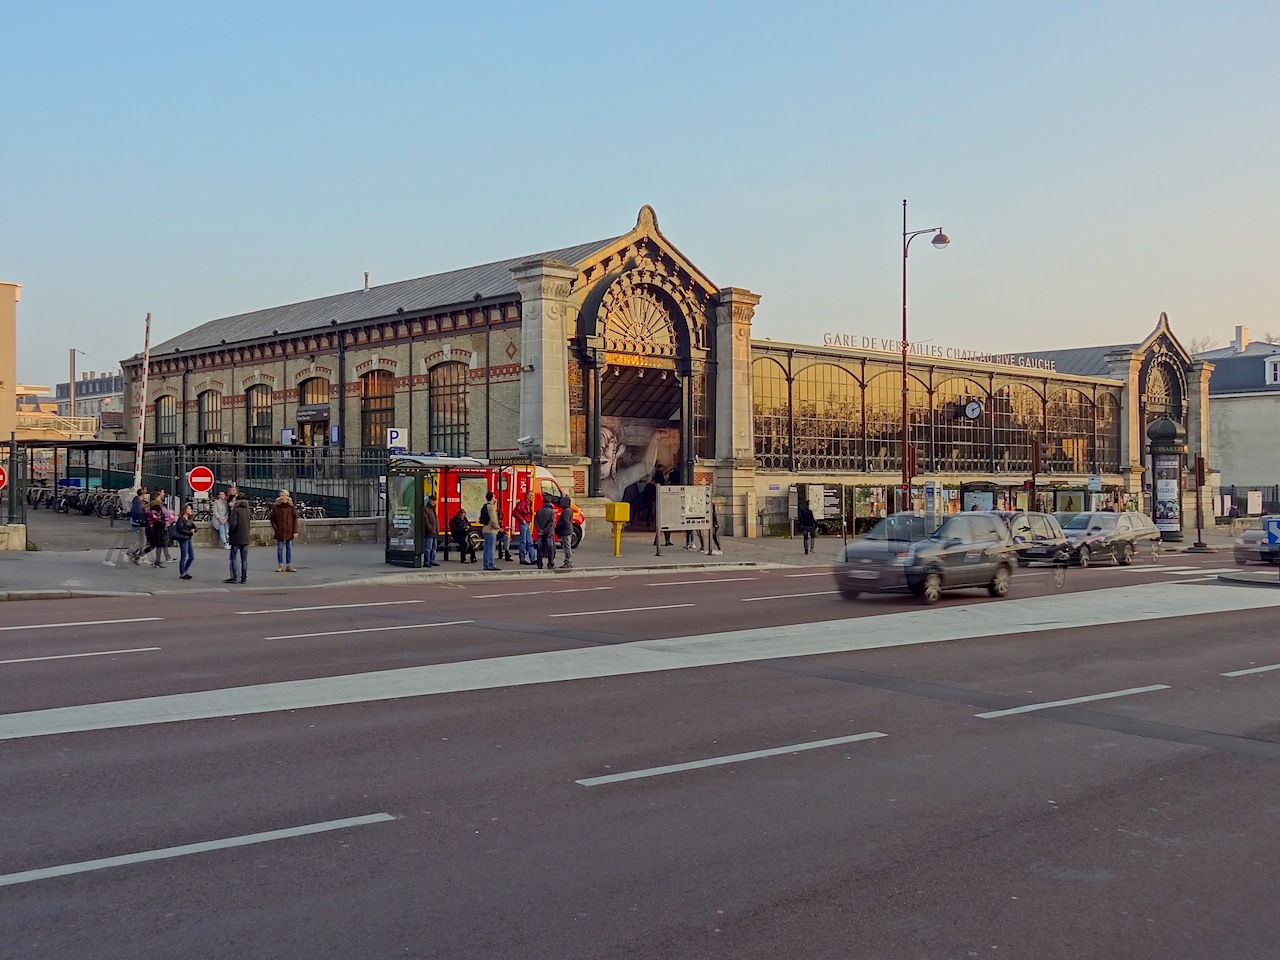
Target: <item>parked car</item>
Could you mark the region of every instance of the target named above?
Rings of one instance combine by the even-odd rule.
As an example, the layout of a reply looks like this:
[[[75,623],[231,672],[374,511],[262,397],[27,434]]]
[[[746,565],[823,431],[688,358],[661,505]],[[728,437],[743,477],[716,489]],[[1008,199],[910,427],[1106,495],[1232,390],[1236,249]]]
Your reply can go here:
[[[1280,562],[1280,545],[1266,543],[1266,520],[1280,520],[1280,516],[1271,515],[1254,519],[1234,541],[1234,558],[1236,563],[1242,566],[1251,561],[1270,563]]]
[[[952,516],[930,533],[925,533],[928,521],[910,514],[896,514],[884,519],[862,538],[848,544],[835,568],[836,585],[844,597],[854,599],[867,592],[907,590],[927,603],[937,602],[944,590],[985,587],[992,597],[1005,597],[1009,590],[1016,556],[1015,546],[1003,519],[992,513],[969,512]]]
[[[1069,560],[1071,544],[1054,514],[1023,511],[991,511],[1002,518],[1009,528],[1019,566],[1026,567],[1033,563],[1065,565]]]
[[[1083,568],[1103,559],[1109,559],[1120,565],[1129,565],[1135,556],[1139,556],[1145,546],[1152,556],[1156,555],[1161,536],[1153,521],[1145,515],[1134,511],[1119,512],[1099,512],[1078,514],[1062,526],[1071,544],[1070,551],[1071,560]]]

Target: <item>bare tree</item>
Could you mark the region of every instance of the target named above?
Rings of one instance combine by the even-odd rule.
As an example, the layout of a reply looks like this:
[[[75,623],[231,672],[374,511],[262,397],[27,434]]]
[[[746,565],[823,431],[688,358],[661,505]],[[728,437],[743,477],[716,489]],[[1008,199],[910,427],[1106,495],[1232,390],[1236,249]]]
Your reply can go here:
[[[1280,335],[1272,333],[1268,333],[1262,338],[1264,342],[1272,344],[1280,344]]]
[[[1211,337],[1206,336],[1202,337],[1195,337],[1189,340],[1187,346],[1188,351],[1192,356],[1211,350],[1217,346],[1217,341]]]

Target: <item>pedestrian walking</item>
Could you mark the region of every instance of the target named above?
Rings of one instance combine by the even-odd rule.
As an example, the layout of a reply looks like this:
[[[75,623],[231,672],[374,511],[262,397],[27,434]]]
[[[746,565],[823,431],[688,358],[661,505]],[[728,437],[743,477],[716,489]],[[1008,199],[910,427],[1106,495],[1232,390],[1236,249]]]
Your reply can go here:
[[[146,545],[138,559],[154,551],[153,567],[158,568],[163,568],[162,555],[161,551],[166,547],[168,536],[168,526],[165,522],[163,510],[159,500],[152,500],[147,509],[145,524],[145,531]]]
[[[182,508],[172,527],[172,535],[177,540],[180,555],[179,564],[179,578],[185,580],[193,579],[189,571],[194,559],[194,545],[193,540],[196,529],[193,514],[193,506],[188,502]]]
[[[532,529],[533,515],[533,492],[529,491],[516,504],[513,509],[513,521],[516,525],[518,536],[518,557],[520,565],[533,565],[535,561],[535,553]]]
[[[816,544],[817,524],[812,509],[806,504],[802,504],[798,511],[798,523],[802,533],[805,555],[810,554],[815,548]]]
[[[223,582],[244,584],[247,580],[247,551],[251,541],[251,529],[252,517],[247,498],[238,494],[229,512],[229,564],[230,576]],[[239,562],[239,573],[237,577],[237,558]]]
[[[553,570],[555,562],[555,548],[554,529],[556,521],[556,512],[550,501],[544,496],[543,503],[534,516],[533,525],[536,538],[536,565],[538,569],[543,569],[544,559],[546,564],[546,569]]]
[[[555,533],[558,538],[564,557],[560,569],[572,569],[573,565],[571,561],[573,528],[572,517],[572,501],[570,495],[564,494],[560,501],[560,513],[555,525]]]
[[[230,503],[229,505],[226,491],[220,491],[211,506],[211,520],[221,546],[225,549],[229,549],[228,530]]]
[[[299,515],[288,490],[281,490],[269,514],[269,518],[276,543],[277,555],[277,573],[284,572],[294,573],[296,570],[292,563],[292,543],[296,536],[299,523]]]
[[[710,536],[712,547],[711,555],[723,555],[720,542],[718,538],[719,522],[716,507],[713,500],[711,507],[711,527]]]
[[[438,519],[435,494],[429,494],[424,502],[423,523],[424,567],[435,567],[440,565],[436,562],[436,557],[439,533],[439,523]]]
[[[130,530],[133,535],[133,546],[128,553],[128,559],[137,565],[147,546],[147,526],[148,514],[147,487],[139,487],[131,503],[129,512]]]
[[[498,518],[494,492],[489,490],[486,495],[486,501],[481,509],[479,518],[483,540],[483,571],[496,571],[495,550],[497,535],[501,528]]]
[[[178,516],[169,508],[165,491],[160,488],[154,498],[159,501],[166,525],[167,533],[162,550],[164,562],[172,562],[173,559],[169,549],[171,541],[175,539],[172,532],[172,528]]]
[[[460,563],[477,562],[476,547],[471,538],[471,524],[464,509],[461,505],[450,521],[450,531],[453,539],[460,551]]]

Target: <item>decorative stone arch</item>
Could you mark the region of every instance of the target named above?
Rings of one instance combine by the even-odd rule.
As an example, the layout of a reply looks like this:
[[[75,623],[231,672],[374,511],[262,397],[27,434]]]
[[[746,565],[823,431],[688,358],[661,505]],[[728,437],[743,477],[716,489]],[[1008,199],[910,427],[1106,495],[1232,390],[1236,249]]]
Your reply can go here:
[[[247,391],[249,387],[257,385],[267,385],[273,388],[276,382],[276,377],[259,369],[256,369],[243,377],[241,382],[243,390]]]
[[[446,362],[461,362],[470,368],[473,364],[473,353],[470,349],[454,347],[446,344],[442,349],[426,355],[420,359],[420,373],[427,373],[433,367]]]
[[[398,364],[394,358],[382,356],[376,354],[356,364],[354,368],[354,373],[357,378],[375,370],[387,370],[394,374],[397,370]]]
[[[332,367],[313,362],[308,365],[293,372],[292,378],[296,387],[309,379],[318,378],[332,382],[335,378],[335,372]]]

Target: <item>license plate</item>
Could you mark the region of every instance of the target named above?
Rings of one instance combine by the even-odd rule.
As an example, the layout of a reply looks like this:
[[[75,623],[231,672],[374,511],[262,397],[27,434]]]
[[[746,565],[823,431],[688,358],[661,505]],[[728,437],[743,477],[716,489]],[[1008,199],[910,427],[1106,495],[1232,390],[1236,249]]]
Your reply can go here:
[[[879,579],[879,573],[875,571],[865,570],[854,570],[849,573],[850,577],[854,579],[869,580]]]

